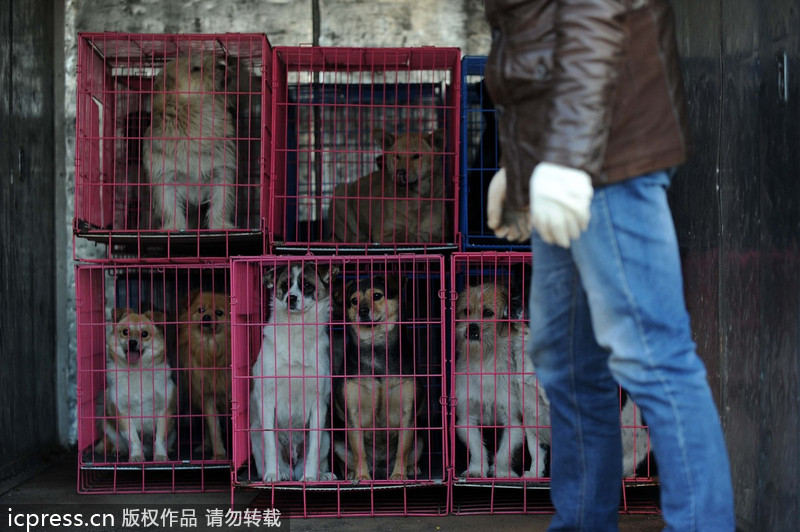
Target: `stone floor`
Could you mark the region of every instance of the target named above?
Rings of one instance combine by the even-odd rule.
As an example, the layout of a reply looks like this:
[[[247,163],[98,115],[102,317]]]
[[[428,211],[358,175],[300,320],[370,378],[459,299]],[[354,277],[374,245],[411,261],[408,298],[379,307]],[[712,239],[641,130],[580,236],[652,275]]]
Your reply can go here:
[[[196,508],[197,524],[193,526],[174,526],[174,530],[196,531],[253,530],[253,526],[216,526],[206,518],[210,510],[224,512],[230,508],[231,496],[230,489],[216,493],[184,494],[99,494],[83,495],[77,493],[76,459],[71,454],[52,461],[33,474],[7,481],[0,485],[0,530],[25,530],[25,527],[7,528],[9,516],[25,513],[89,514],[111,512],[117,517],[115,523],[92,527],[58,527],[58,531],[126,532],[140,530],[170,530],[164,527],[122,526],[122,511],[158,510],[163,515],[165,507],[176,516],[187,508]],[[378,530],[384,532],[417,530],[434,532],[468,530],[537,532],[546,530],[551,511],[546,490],[527,490],[531,494],[525,503],[530,510],[545,513],[528,515],[461,515],[386,517],[324,517],[303,519],[280,516],[281,528],[297,531],[332,531],[349,532]],[[620,532],[654,532],[662,530],[663,522],[659,515],[630,513],[620,513]],[[268,508],[264,492],[237,490],[235,494],[236,508]],[[463,511],[486,510],[487,493],[478,488],[473,492],[464,492],[459,509]],[[518,507],[521,490],[495,492],[496,509]],[[367,495],[342,492],[341,503],[333,502],[332,511],[340,504],[344,508],[351,508]],[[377,492],[368,506],[380,511],[390,509],[396,502]],[[631,512],[653,509],[652,493],[648,492],[645,498],[628,502]],[[303,493],[291,495],[286,504],[302,504]],[[309,508],[315,505],[315,494],[308,494],[305,501]],[[445,492],[439,492],[435,496],[446,501]],[[57,530],[50,527],[39,527],[30,530]],[[266,529],[263,521],[258,528]],[[431,506],[436,510],[438,502]],[[283,503],[278,501],[278,510]]]

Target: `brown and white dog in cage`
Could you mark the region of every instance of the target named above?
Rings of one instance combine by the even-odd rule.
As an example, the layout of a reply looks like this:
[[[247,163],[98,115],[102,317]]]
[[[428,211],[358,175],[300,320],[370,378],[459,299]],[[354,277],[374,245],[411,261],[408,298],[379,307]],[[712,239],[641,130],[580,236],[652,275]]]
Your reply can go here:
[[[182,387],[187,390],[193,407],[201,411],[204,419],[204,434],[202,451],[211,450],[214,459],[223,460],[227,458],[223,434],[222,421],[230,415],[231,383],[231,371],[229,295],[210,291],[196,290],[190,293],[188,306],[181,316],[179,322],[179,358],[182,368],[189,369],[181,380]]]
[[[212,52],[196,52],[188,56],[178,58],[167,63],[155,78],[153,87],[151,124],[145,133],[143,165],[152,187],[153,209],[162,219],[162,230],[184,230],[190,227],[189,206],[194,207],[199,213],[205,210],[205,226],[209,229],[219,230],[235,228],[235,184],[237,173],[236,124],[232,109],[236,105],[234,97],[226,97],[225,91],[234,91],[240,75],[232,71],[237,62]]]
[[[446,202],[446,187],[443,170],[443,153],[445,146],[444,130],[437,130],[430,133],[413,132],[393,134],[377,128],[372,134],[383,146],[382,168],[351,183],[341,183],[335,187],[328,215],[328,230],[332,233],[331,241],[343,243],[410,243],[445,242],[452,238],[451,223]]]
[[[113,312],[114,323],[107,334],[106,383],[103,426],[104,436],[95,448],[96,453],[128,452],[129,462],[144,462],[146,448],[152,447],[153,461],[167,461],[169,452],[176,401],[176,387],[171,377],[172,371],[166,358],[163,325],[165,316],[156,312],[136,313],[130,309],[118,309]]]
[[[273,269],[265,275],[264,284],[271,293],[269,321],[262,328],[262,346],[252,370],[252,387],[250,401],[250,427],[251,449],[259,477],[265,482],[284,480],[316,481],[334,479],[329,467],[330,435],[326,423],[331,392],[331,375],[329,346],[330,308],[329,284],[338,272],[338,267],[309,264],[294,264]]]
[[[335,406],[339,417],[345,420],[346,443],[339,439],[335,439],[334,449],[337,456],[345,465],[347,478],[353,480],[389,479],[400,480],[419,475],[417,464],[423,450],[424,441],[416,435],[415,420],[422,406],[421,387],[416,383],[413,354],[410,350],[411,342],[401,343],[401,294],[404,282],[400,275],[380,275],[349,282],[343,291],[347,336],[343,369],[344,378],[334,391]]]
[[[456,310],[456,374],[455,378],[456,414],[456,433],[468,449],[468,468],[460,476],[479,477],[519,477],[513,468],[515,454],[522,444],[524,435],[532,458],[530,468],[523,476],[537,478],[543,476],[545,465],[545,446],[550,444],[549,403],[535,376],[533,367],[524,350],[530,333],[521,312],[514,309],[508,289],[502,284],[485,282],[476,286],[467,286],[458,294]],[[483,439],[482,428],[487,426],[505,427],[495,450],[493,464],[489,465],[488,452]],[[547,429],[536,428],[547,425]]]

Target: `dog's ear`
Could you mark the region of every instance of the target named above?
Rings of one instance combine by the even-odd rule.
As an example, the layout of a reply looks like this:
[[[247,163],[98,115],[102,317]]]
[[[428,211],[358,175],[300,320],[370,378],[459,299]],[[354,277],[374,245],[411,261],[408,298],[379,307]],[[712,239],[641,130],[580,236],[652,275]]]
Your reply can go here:
[[[136,312],[132,308],[128,307],[122,308],[116,308],[112,310],[112,320],[116,323],[122,320],[126,315],[130,314],[134,314]]]
[[[379,144],[384,150],[388,150],[391,147],[395,145],[396,139],[395,135],[388,132],[383,129],[379,128],[374,128],[372,131],[373,138],[377,144]]]
[[[446,133],[444,128],[439,128],[430,133],[428,140],[432,147],[437,151],[444,151],[446,144]]]
[[[398,298],[403,291],[404,291],[407,279],[403,274],[387,274],[384,281],[384,284],[386,288],[386,296],[390,298]]]
[[[160,311],[153,310],[149,310],[144,313],[144,316],[148,317],[155,326],[157,328],[164,334],[167,319],[166,314]]]
[[[337,276],[340,270],[339,266],[335,265],[330,265],[329,267],[325,266],[318,267],[318,274],[322,282],[329,286],[331,285],[331,281]]]
[[[271,268],[267,270],[262,279],[263,284],[270,290],[274,289],[276,279],[278,275],[279,270],[278,266],[274,268]]]

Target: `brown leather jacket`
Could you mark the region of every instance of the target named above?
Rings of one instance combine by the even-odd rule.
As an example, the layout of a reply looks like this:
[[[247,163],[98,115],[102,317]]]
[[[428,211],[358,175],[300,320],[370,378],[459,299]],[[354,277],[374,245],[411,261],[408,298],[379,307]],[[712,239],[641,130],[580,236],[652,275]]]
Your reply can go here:
[[[492,30],[492,45],[486,68],[486,84],[497,107],[502,158],[501,164],[506,167],[508,183],[505,209],[519,209],[527,205],[529,179],[535,164],[545,161],[583,170],[591,175],[595,187],[620,181],[682,163],[687,155],[689,142],[685,98],[675,41],[673,13],[668,0],[485,0],[486,15]]]

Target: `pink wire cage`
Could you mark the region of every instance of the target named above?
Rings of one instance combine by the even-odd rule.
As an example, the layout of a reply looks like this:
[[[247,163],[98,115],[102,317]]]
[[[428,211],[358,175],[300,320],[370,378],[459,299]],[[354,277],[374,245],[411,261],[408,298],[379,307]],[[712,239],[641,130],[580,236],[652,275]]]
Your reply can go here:
[[[115,253],[136,259],[151,256],[227,256],[234,250],[263,252],[268,195],[266,169],[269,165],[271,48],[264,34],[161,34],[79,33],[78,44],[76,130],[75,235],[108,245],[108,255]]]
[[[450,468],[452,472],[451,511],[458,514],[548,513],[553,511],[548,495],[550,453],[559,451],[550,446],[549,403],[536,377],[535,369],[526,352],[530,342],[527,308],[531,270],[531,253],[486,251],[453,254],[450,261],[451,304],[450,309],[450,403],[448,428]],[[635,404],[620,389],[620,416],[627,468],[624,472],[621,511],[629,513],[658,513],[650,491],[657,485],[651,463],[648,430]]]
[[[300,517],[398,515],[440,515],[447,512],[447,447],[442,399],[445,395],[443,354],[445,349],[444,264],[442,256],[411,254],[375,257],[364,256],[236,258],[232,261],[233,424],[234,428],[233,487],[260,490],[255,502]],[[285,310],[290,294],[308,298],[309,312]],[[315,426],[285,422],[294,410],[310,413],[305,419],[321,419]],[[320,458],[310,477],[304,463],[311,450]],[[365,452],[364,470],[359,468],[357,440]],[[271,476],[268,465],[276,459],[278,476]],[[268,438],[277,442],[275,455],[269,449]],[[279,370],[290,359],[292,371]],[[290,338],[304,338],[304,343],[290,343]],[[357,329],[364,343],[355,343]],[[326,287],[318,284],[329,275]],[[301,296],[292,286],[303,287]],[[287,457],[287,448],[296,452]]]
[[[364,48],[276,47],[273,52],[273,131],[269,241],[274,248],[328,249],[343,252],[408,250],[452,250],[458,247],[458,184],[460,53],[456,48]]]
[[[153,261],[136,265],[88,264],[76,266],[77,339],[78,491],[82,493],[134,493],[227,491],[229,487],[231,437],[230,408],[230,365],[229,270],[227,262],[167,264]]]

